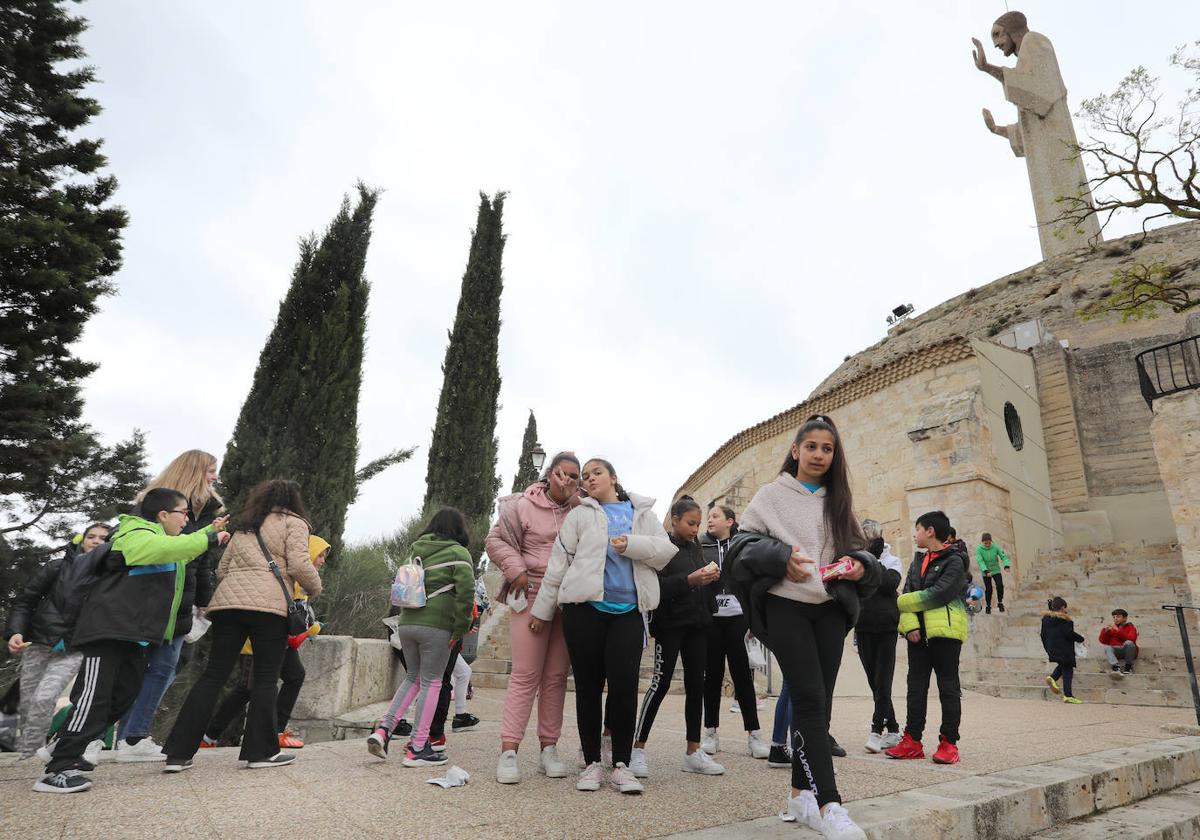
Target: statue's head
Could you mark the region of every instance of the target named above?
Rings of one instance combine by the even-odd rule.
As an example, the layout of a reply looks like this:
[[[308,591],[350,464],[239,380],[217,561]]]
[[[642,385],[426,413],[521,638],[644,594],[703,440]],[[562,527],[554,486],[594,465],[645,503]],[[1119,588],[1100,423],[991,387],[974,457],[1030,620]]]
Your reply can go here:
[[[1024,36],[1029,30],[1026,16],[1017,10],[1003,14],[995,21],[991,30],[991,38],[994,46],[1006,56],[1011,56],[1019,51],[1020,43]]]

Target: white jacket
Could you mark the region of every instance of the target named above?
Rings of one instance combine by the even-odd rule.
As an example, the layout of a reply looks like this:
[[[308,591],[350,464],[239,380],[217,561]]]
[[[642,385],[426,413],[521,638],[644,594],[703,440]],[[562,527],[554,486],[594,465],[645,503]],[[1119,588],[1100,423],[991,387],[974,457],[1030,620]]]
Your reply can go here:
[[[563,604],[599,601],[604,598],[604,572],[609,541],[607,516],[602,506],[594,499],[586,498],[567,515],[553,546],[547,568],[531,612],[533,616],[544,621],[552,621],[556,607]],[[624,556],[633,561],[634,580],[638,595],[638,610],[644,614],[658,606],[660,592],[657,573],[679,552],[652,511],[655,499],[629,494],[634,510],[634,520]]]

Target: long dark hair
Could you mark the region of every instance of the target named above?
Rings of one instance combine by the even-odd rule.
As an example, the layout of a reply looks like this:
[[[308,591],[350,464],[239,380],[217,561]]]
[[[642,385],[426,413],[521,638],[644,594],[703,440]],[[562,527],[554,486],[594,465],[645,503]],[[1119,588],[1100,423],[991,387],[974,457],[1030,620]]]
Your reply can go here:
[[[464,515],[458,509],[451,507],[443,507],[434,514],[429,522],[421,532],[420,536],[429,535],[434,535],[455,541],[464,547],[469,547],[470,540]]]
[[[308,521],[309,517],[302,499],[300,484],[295,481],[283,479],[272,479],[260,483],[251,490],[239,518],[237,530],[245,532],[253,532],[259,530],[270,513],[282,511],[292,513]]]
[[[550,476],[559,464],[568,461],[574,463],[578,469],[582,470],[582,465],[578,457],[572,451],[563,451],[554,455],[549,464],[545,469],[541,477],[540,481],[548,485]]]
[[[820,480],[826,491],[824,510],[826,528],[833,537],[835,551],[841,553],[861,549],[867,541],[854,514],[848,466],[840,436],[831,418],[825,415],[813,415],[806,420],[797,433],[792,445],[799,445],[812,431],[823,430],[831,433],[834,439],[834,453],[829,467]],[[795,477],[800,466],[790,447],[779,472]]]

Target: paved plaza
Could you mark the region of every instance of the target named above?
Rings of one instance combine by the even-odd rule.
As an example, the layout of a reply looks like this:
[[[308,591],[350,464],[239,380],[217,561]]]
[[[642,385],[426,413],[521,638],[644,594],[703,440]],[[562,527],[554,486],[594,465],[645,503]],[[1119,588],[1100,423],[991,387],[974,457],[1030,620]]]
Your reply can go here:
[[[572,779],[550,780],[536,774],[536,741],[527,737],[520,755],[526,780],[515,786],[501,786],[494,780],[502,690],[478,690],[470,708],[484,720],[476,731],[449,736],[450,761],[473,774],[467,787],[445,790],[424,782],[446,768],[405,768],[394,758],[385,763],[367,754],[362,739],[305,746],[292,766],[275,770],[244,770],[232,748],[202,751],[194,769],[178,776],[165,775],[158,764],[100,765],[91,792],[70,796],[35,794],[29,789],[41,766],[7,755],[0,758],[0,837],[33,840],[156,838],[254,840],[292,835],[324,840],[371,838],[581,838],[656,837],[726,825],[729,837],[753,833],[741,823],[777,812],[786,795],[789,773],[749,758],[734,715],[723,714],[721,763],[728,769],[723,777],[710,778],[682,773],[682,696],[671,695],[664,704],[648,748],[652,774],[642,797],[626,797],[608,789],[589,794],[575,792]],[[833,732],[851,754],[835,761],[843,794],[849,802],[1091,752],[1171,738],[1162,725],[1195,723],[1191,710],[1103,705],[1070,706],[1042,701],[999,699],[969,692],[965,695],[961,765],[940,768],[927,761],[897,762],[862,751],[870,709],[857,660],[847,657],[834,712]],[[568,695],[564,758],[576,756],[572,695]],[[768,728],[775,701],[769,698],[760,715]],[[797,839],[816,835],[789,826]],[[937,720],[935,697],[930,718]]]

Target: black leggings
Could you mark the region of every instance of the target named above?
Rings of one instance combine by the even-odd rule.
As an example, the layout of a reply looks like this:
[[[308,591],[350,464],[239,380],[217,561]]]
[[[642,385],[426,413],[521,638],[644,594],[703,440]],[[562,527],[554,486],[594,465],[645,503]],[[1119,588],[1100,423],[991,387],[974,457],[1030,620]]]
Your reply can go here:
[[[1075,666],[1067,665],[1056,663],[1056,666],[1051,675],[1053,679],[1058,680],[1061,676],[1062,682],[1062,692],[1065,697],[1073,697],[1073,689],[1072,685]]]
[[[703,628],[661,630],[654,638],[654,670],[649,687],[642,703],[635,729],[637,742],[647,741],[658,710],[670,687],[677,660],[682,656],[684,676],[686,741],[699,743],[704,690],[706,649],[706,634]]]
[[[896,658],[897,632],[889,631],[883,633],[861,632],[856,633],[858,655],[863,666],[874,698],[874,708],[871,731],[880,734],[886,731],[897,734],[899,727],[891,696]]]
[[[254,650],[251,693],[239,758],[248,761],[258,761],[270,758],[279,752],[276,718],[277,684],[287,643],[287,619],[283,616],[261,611],[228,609],[213,612],[212,643],[209,659],[204,671],[189,693],[162,750],[171,759],[187,759],[194,755],[211,719],[221,690],[234,667],[245,642],[249,639]]]
[[[242,673],[238,674],[236,684],[228,693],[219,705],[206,730],[206,736],[212,740],[218,740],[235,717],[245,709],[250,700],[253,682],[253,658],[247,657],[241,661]],[[276,702],[276,726],[281,733],[286,729],[297,698],[307,675],[297,649],[289,645],[284,654],[280,674],[281,683]]]
[[[998,603],[1002,605],[1004,598],[1004,584],[1002,574],[998,572],[987,575],[984,579],[986,605],[989,609],[992,605],[993,584],[994,584]]]
[[[840,665],[847,625],[845,612],[835,603],[809,604],[768,594],[766,601],[766,624],[769,629],[771,648],[787,681],[792,705],[792,788],[813,791],[820,806],[842,801],[836,785],[829,739],[827,714]]]
[[[567,604],[562,607],[564,633],[575,682],[577,725],[585,761],[589,764],[600,761],[602,727],[606,722],[612,737],[613,762],[628,765],[632,750],[637,702],[640,661],[645,638],[643,619],[637,609],[620,614],[602,612],[588,604]],[[602,696],[607,681],[608,698],[603,704],[603,713],[608,719],[602,721]]]
[[[757,713],[757,698],[745,644],[748,622],[744,615],[715,617],[707,632],[708,637],[705,673],[704,702],[704,725],[709,728],[718,728],[726,659],[728,659],[730,675],[734,686],[735,697],[740,707],[744,728],[748,732],[758,731],[760,725]]]

